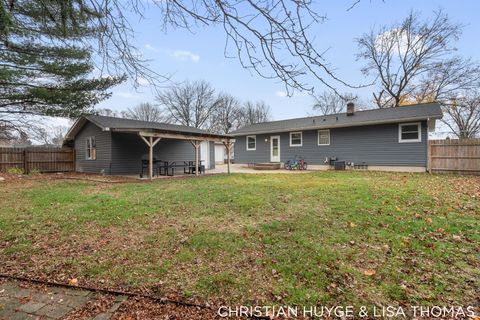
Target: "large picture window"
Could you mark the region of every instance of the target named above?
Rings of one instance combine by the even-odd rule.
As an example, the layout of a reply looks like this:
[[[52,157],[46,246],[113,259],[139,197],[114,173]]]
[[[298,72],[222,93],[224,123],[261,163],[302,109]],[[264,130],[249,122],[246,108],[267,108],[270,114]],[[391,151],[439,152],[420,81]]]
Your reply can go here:
[[[86,159],[89,160],[95,160],[96,158],[96,150],[95,137],[87,137],[86,140]]]
[[[318,144],[319,146],[330,145],[330,130],[328,129],[324,130],[319,130],[318,133]]]
[[[403,124],[399,124],[399,141],[400,143],[409,142],[421,142],[421,124],[419,123],[407,123]]]
[[[252,150],[256,150],[256,136],[247,136],[247,150],[251,151]]]
[[[298,146],[302,146],[302,132],[291,132],[290,135],[290,145],[291,147]]]

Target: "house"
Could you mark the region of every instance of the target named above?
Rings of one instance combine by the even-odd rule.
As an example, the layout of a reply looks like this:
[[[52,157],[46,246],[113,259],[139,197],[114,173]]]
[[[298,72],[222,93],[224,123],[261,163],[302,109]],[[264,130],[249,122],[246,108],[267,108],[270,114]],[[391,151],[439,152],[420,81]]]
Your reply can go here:
[[[347,168],[366,168],[376,170],[411,171],[423,172],[427,169],[428,155],[428,132],[434,131],[436,120],[442,118],[442,112],[440,106],[436,103],[419,104],[392,108],[361,111],[355,111],[354,103],[348,103],[346,113],[301,118],[260,123],[244,127],[231,133],[235,140],[235,163],[285,162],[298,156],[303,157],[310,167],[321,169],[330,168],[335,161],[345,161]]]
[[[207,169],[215,167],[215,142],[226,143],[230,140],[228,136],[213,134],[200,129],[185,126],[112,117],[93,115],[79,118],[68,132],[65,139],[75,148],[75,162],[76,172],[99,173],[110,175],[138,175],[142,169],[142,159],[149,162],[149,175],[155,174],[152,170],[154,159],[164,161],[181,163],[198,159],[198,163]]]

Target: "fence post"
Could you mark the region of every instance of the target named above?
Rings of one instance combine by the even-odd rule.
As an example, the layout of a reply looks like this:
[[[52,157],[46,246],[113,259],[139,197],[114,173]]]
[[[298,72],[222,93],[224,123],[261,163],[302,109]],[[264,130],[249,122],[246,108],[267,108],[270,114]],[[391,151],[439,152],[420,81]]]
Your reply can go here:
[[[427,153],[427,157],[428,165],[427,163],[428,169],[428,173],[431,174],[432,172],[432,157],[433,145],[431,140],[428,140]]]
[[[27,149],[24,149],[23,152],[23,170],[25,174],[28,174],[28,168],[27,153]]]

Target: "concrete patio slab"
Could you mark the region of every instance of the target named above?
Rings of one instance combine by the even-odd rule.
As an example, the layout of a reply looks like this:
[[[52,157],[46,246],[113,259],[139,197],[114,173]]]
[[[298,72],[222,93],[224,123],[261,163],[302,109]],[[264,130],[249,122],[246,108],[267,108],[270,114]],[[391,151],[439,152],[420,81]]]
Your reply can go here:
[[[78,290],[74,288],[68,288],[49,286],[32,285],[27,282],[18,281],[14,280],[0,279],[0,320],[31,319],[61,319],[73,312],[84,307],[91,302],[93,303],[102,295],[97,293],[86,290]],[[119,309],[121,305],[129,297],[123,296],[117,296],[106,311],[94,315],[90,318],[101,319],[110,319],[113,314]]]

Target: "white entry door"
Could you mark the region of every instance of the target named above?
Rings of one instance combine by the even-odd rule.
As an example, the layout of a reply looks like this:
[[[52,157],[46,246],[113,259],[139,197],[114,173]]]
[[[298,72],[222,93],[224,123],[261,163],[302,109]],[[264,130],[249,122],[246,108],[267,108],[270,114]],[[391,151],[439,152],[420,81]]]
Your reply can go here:
[[[280,136],[271,136],[270,139],[271,150],[271,154],[270,161],[273,162],[280,162]]]

